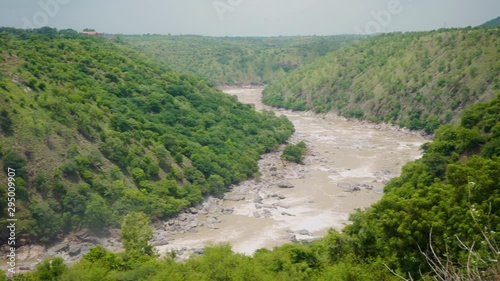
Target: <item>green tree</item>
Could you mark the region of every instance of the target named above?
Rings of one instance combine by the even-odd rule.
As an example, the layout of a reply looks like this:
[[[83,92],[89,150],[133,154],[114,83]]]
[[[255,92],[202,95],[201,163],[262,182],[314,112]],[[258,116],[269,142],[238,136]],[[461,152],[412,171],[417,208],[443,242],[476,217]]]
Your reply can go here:
[[[62,227],[61,219],[51,207],[47,201],[41,202],[33,202],[30,207],[30,212],[34,220],[32,221],[31,230],[30,234],[34,236],[42,242],[48,242],[54,238],[61,233]]]
[[[50,281],[54,280],[59,280],[59,276],[60,276],[67,270],[67,266],[64,264],[64,260],[60,257],[56,257],[52,259],[47,259],[43,261],[44,262],[38,265],[37,266],[37,270],[36,275],[38,275],[38,280],[45,280]]]
[[[107,226],[113,223],[114,219],[114,215],[102,197],[96,194],[92,194],[90,201],[88,201],[85,211],[85,216],[86,224],[93,230],[98,230],[103,229],[103,227]]]
[[[224,180],[221,176],[217,175],[211,175],[208,179],[207,181],[210,189],[210,193],[218,196],[222,196],[226,190],[224,182]]]
[[[9,135],[11,135],[13,132],[13,122],[9,115],[9,114],[6,110],[2,109],[0,112],[0,126],[4,134]]]
[[[140,183],[142,181],[146,180],[147,177],[146,174],[143,169],[136,167],[137,168],[133,168],[131,172],[134,180],[136,183]]]
[[[150,256],[154,254],[153,247],[149,242],[153,236],[153,230],[150,224],[150,220],[147,215],[141,212],[131,212],[126,215],[122,223],[121,228],[121,236],[126,253],[130,255],[135,257],[143,255],[148,255]]]
[[[302,163],[303,158],[306,150],[306,145],[302,140],[301,142],[295,145],[294,144],[290,144],[286,146],[282,154],[281,159],[292,162],[298,163]]]
[[[97,245],[89,250],[89,254],[88,252],[84,257],[83,255],[83,260],[86,260],[92,263],[97,264],[109,270],[113,270],[120,269],[124,266],[123,261],[114,253],[107,250],[101,245]]]
[[[25,167],[27,162],[25,158],[23,157],[18,153],[16,151],[10,150],[4,155],[2,159],[4,166],[4,171],[7,173],[8,168],[14,169],[16,171],[16,175],[25,177],[27,175],[23,175],[25,171],[24,170]]]

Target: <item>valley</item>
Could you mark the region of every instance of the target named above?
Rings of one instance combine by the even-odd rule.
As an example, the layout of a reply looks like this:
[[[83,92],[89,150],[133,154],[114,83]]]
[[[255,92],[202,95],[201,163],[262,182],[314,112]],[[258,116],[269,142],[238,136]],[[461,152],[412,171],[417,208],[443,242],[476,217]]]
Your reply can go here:
[[[275,110],[277,115],[284,115],[292,121],[296,130],[289,142],[306,141],[308,149],[303,165],[287,162],[280,159],[283,148],[263,155],[259,161],[260,177],[231,186],[223,200],[211,197],[195,207],[188,209],[175,218],[154,223],[154,235],[151,242],[163,257],[174,252],[178,258],[184,260],[195,254],[203,253],[203,249],[206,245],[228,243],[235,252],[250,255],[260,248],[272,248],[291,242],[310,242],[322,238],[330,228],[340,231],[348,222],[349,214],[358,208],[365,209],[382,198],[383,186],[392,178],[398,176],[403,165],[422,156],[420,146],[429,140],[414,132],[387,125],[379,125],[350,120],[331,114],[316,114],[309,112],[296,112],[272,108],[261,103],[261,87],[229,87],[222,90],[228,94],[236,96],[242,103],[254,105],[257,110]],[[68,262],[76,262],[94,246],[100,244],[111,250],[118,251],[122,249],[118,230],[112,230],[110,236],[98,237],[87,234],[73,235],[50,247],[36,246],[20,248],[21,261],[25,269],[34,269],[36,262],[52,256],[61,256]]]
[[[0,280],[371,280],[398,280],[402,276],[439,280],[443,276],[474,276],[473,280],[497,280],[500,270],[497,262],[500,219],[500,162],[499,27],[484,27],[384,34],[373,36],[222,37],[149,35],[89,37],[70,29],[60,30],[48,27],[28,30],[0,27],[0,170],[0,183],[10,182],[8,192],[0,190],[0,208],[10,209],[15,196],[16,214],[0,213],[3,262]],[[6,266],[7,252],[16,253],[17,277]],[[9,222],[15,214],[16,230],[7,231]],[[16,248],[7,247],[14,232]]]
[[[276,110],[277,114],[287,116],[294,124],[296,130],[290,142],[306,141],[309,150],[302,165],[281,161],[280,156],[282,150],[265,154],[259,162],[260,177],[231,187],[231,191],[225,196],[226,200],[218,205],[213,203],[207,207],[200,206],[199,210],[204,218],[213,216],[215,212],[219,222],[187,231],[158,239],[166,239],[169,244],[158,247],[161,254],[173,251],[183,254],[188,254],[203,248],[208,243],[229,243],[235,252],[251,255],[259,248],[271,248],[293,241],[312,241],[324,236],[329,228],[341,230],[348,221],[348,216],[357,208],[366,208],[381,198],[384,184],[390,179],[399,175],[402,166],[407,162],[419,158],[421,154],[420,146],[428,141],[417,133],[399,129],[395,127],[376,125],[346,120],[333,114],[321,115],[311,113]],[[247,104],[254,104],[257,110],[274,109],[264,105],[260,101],[262,88],[224,88],[225,93],[237,96],[240,101]],[[194,216],[190,216],[187,222],[198,225],[203,222]],[[159,231],[156,236],[166,235],[164,231]],[[230,209],[231,214],[224,214],[224,210]],[[207,212],[214,204],[215,211]],[[165,221],[164,225],[168,230],[169,223]],[[280,185],[293,188],[279,188]]]

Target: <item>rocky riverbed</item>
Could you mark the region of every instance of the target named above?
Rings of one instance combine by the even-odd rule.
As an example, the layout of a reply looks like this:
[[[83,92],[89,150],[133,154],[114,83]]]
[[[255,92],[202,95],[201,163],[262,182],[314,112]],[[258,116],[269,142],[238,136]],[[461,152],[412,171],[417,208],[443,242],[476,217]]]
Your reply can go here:
[[[278,115],[284,114],[295,124],[296,132],[289,142],[306,141],[308,149],[303,165],[282,161],[280,157],[283,147],[278,151],[264,155],[259,162],[261,177],[234,186],[222,201],[209,199],[209,206],[217,205],[214,213],[208,213],[214,223],[207,228],[204,211],[201,217],[194,214],[188,215],[187,223],[174,233],[168,231],[156,233],[168,244],[157,246],[160,253],[177,252],[182,259],[193,253],[199,253],[206,244],[215,243],[229,243],[236,252],[251,254],[258,248],[271,248],[292,241],[312,241],[321,237],[331,228],[340,230],[348,221],[348,215],[357,208],[366,208],[381,198],[384,185],[392,178],[399,175],[401,168],[405,163],[421,156],[420,146],[428,140],[418,133],[394,126],[357,121],[350,121],[332,114],[320,115],[308,112],[296,112],[274,109]],[[253,104],[257,110],[270,109],[260,102],[261,88],[226,88],[225,91],[238,97],[244,103]],[[188,228],[197,224],[199,227]]]
[[[295,124],[296,132],[289,142],[305,141],[308,148],[303,165],[282,161],[280,157],[283,146],[279,150],[262,156],[259,162],[260,177],[234,185],[224,198],[208,198],[200,205],[186,210],[176,218],[156,223],[152,242],[162,255],[173,252],[182,260],[193,254],[201,254],[205,245],[212,243],[229,243],[236,252],[251,254],[258,248],[271,248],[292,241],[312,241],[321,237],[331,228],[340,229],[347,223],[349,214],[357,208],[366,208],[381,198],[383,187],[391,178],[397,176],[405,163],[421,156],[420,146],[428,140],[416,133],[393,126],[346,120],[332,114],[318,115],[308,112],[298,112],[275,110],[277,114],[284,114]],[[121,251],[122,247],[118,230],[112,230],[104,237],[98,237],[82,230],[49,247],[32,245],[21,247],[18,251],[19,270],[29,270],[46,257],[60,256],[69,262],[77,261],[95,245],[100,244],[113,251]],[[244,103],[254,104],[257,110],[269,109],[260,102],[261,88],[223,89],[236,96]]]

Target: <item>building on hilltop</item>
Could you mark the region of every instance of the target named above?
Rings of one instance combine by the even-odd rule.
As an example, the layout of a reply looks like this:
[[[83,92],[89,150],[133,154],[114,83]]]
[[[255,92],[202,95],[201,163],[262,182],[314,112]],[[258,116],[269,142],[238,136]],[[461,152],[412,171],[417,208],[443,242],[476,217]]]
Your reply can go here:
[[[89,36],[93,36],[100,37],[104,34],[100,32],[97,32],[93,29],[84,29],[80,34],[86,35]]]

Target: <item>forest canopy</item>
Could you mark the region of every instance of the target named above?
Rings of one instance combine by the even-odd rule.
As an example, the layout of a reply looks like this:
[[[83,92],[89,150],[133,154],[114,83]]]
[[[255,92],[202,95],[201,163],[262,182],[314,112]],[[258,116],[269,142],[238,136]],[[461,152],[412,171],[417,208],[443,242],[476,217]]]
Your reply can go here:
[[[35,29],[31,31],[3,28],[0,32],[0,113],[1,181],[6,183],[6,171],[9,167],[17,169],[16,179],[18,203],[19,238],[47,242],[61,234],[84,228],[96,230],[120,225],[121,219],[130,211],[143,212],[152,220],[172,216],[187,207],[201,202],[204,196],[223,194],[230,185],[251,177],[258,171],[257,161],[260,154],[273,150],[286,141],[293,131],[292,123],[284,117],[276,117],[273,112],[258,113],[250,106],[239,103],[235,97],[224,94],[204,80],[189,74],[179,74],[132,49],[103,38],[86,37],[70,30]],[[0,205],[3,210],[7,201],[5,191],[1,191]],[[2,226],[6,223],[5,212],[1,212]],[[1,240],[6,239],[6,231],[2,230]]]
[[[415,32],[382,34],[330,53],[314,61],[273,82],[264,90],[263,101],[268,105],[296,110],[312,110],[319,113],[332,111],[348,118],[365,119],[370,121],[391,123],[414,130],[424,130],[430,134],[441,124],[457,123],[463,110],[474,103],[491,100],[500,86],[500,65],[499,60],[500,28],[488,28],[447,29],[428,32]]]

